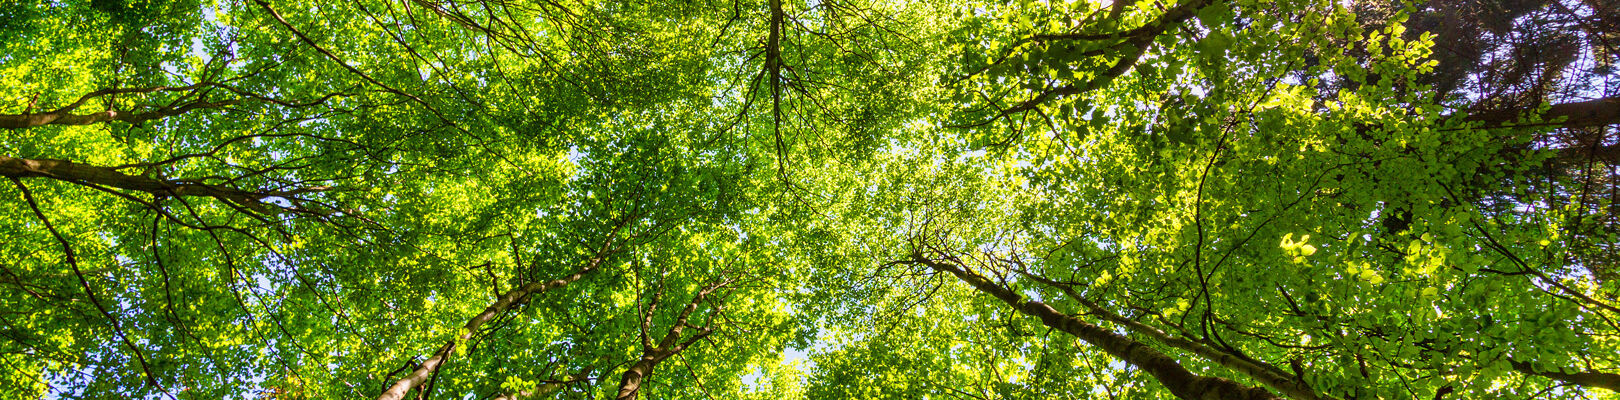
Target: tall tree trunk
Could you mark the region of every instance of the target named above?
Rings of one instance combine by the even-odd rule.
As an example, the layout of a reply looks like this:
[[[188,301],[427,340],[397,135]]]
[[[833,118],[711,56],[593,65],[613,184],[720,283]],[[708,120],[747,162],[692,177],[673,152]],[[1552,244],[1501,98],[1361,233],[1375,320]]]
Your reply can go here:
[[[1025,300],[1018,294],[959,266],[926,258],[919,254],[912,254],[911,262],[927,266],[937,271],[949,273],[978,290],[998,298],[1020,312],[1040,319],[1044,325],[1072,335],[1151,375],[1174,395],[1185,400],[1244,399],[1282,399],[1267,390],[1248,386],[1224,378],[1200,376],[1189,371],[1174,359],[1148,346],[1122,335],[1062,313],[1039,301]]]

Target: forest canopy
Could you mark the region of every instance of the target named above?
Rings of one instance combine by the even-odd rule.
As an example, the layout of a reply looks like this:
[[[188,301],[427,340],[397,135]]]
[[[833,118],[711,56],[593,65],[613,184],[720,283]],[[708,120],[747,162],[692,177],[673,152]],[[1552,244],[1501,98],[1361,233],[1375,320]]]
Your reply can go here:
[[[0,4],[0,251],[0,399],[288,399],[1295,399],[1620,398],[1620,4],[1613,0],[700,0],[633,2],[582,0],[9,0]]]

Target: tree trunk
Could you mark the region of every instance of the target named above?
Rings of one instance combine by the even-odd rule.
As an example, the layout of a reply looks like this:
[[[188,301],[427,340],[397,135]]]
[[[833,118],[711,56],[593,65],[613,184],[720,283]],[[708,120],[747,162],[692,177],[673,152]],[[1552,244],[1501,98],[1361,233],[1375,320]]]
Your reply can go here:
[[[654,354],[645,355],[637,362],[627,369],[622,376],[617,395],[615,397],[616,400],[634,400],[638,398],[639,394],[639,389],[646,378],[650,376],[657,364],[667,357],[667,355]]]
[[[606,246],[583,268],[563,278],[550,281],[532,282],[506,292],[482,312],[467,322],[456,339],[446,344],[404,378],[396,382],[379,396],[377,400],[403,400],[408,392],[426,382],[433,374],[452,354],[457,343],[470,339],[479,326],[497,317],[509,309],[520,300],[529,296],[569,284],[596,270],[604,257]]]
[[[688,318],[708,296],[718,289],[726,286],[736,281],[723,279],[711,284],[698,292],[678,314],[670,329],[653,345],[646,334],[652,316],[650,312],[642,317],[642,337],[643,354],[640,360],[627,369],[622,376],[615,400],[634,400],[638,398],[640,387],[651,374],[656,366],[666,359],[675,355],[714,332],[712,326],[702,327],[688,325]],[[683,340],[682,335],[688,327],[693,328],[697,333],[688,337]]]

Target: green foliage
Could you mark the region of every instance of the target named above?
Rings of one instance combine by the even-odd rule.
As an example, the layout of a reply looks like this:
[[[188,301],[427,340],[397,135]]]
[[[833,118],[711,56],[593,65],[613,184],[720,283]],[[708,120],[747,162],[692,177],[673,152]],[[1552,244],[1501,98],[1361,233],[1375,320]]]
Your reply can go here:
[[[1013,308],[1031,300],[1151,347],[1190,372],[1264,388],[1262,379],[1228,364],[1236,358],[1263,364],[1324,398],[1615,397],[1612,388],[1567,377],[1620,370],[1615,282],[1601,280],[1572,253],[1614,238],[1571,233],[1583,220],[1607,218],[1575,203],[1556,148],[1535,139],[1556,125],[1486,126],[1455,111],[1421,81],[1435,69],[1433,34],[1404,32],[1410,10],[1373,22],[1332,0],[1186,2],[994,1],[380,2],[96,0],[16,3],[1,10],[0,118],[116,112],[154,117],[0,128],[0,287],[0,398],[373,398],[451,342],[455,349],[420,389],[439,397],[489,398],[546,388],[546,398],[597,398],[618,393],[621,376],[669,333],[692,344],[658,363],[639,393],[652,398],[1173,398],[1145,367]],[[939,254],[1021,297],[1015,305],[915,260]],[[12,159],[72,161],[118,179],[12,172]],[[527,285],[564,279],[581,270],[578,280],[500,302]],[[1177,338],[1235,356],[1220,360],[1177,345]]]

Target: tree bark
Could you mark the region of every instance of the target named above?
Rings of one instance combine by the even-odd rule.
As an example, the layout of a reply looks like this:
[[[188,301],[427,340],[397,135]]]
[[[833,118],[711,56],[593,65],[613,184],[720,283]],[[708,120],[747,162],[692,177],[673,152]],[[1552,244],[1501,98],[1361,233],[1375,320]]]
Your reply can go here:
[[[644,354],[642,358],[626,370],[622,376],[618,391],[615,397],[616,400],[636,400],[639,395],[639,389],[645,379],[651,375],[656,365],[669,356],[658,352],[650,352]]]
[[[124,174],[112,168],[81,164],[66,160],[50,159],[31,159],[0,156],[0,176],[11,178],[45,177],[80,184],[88,184],[176,197],[185,196],[211,197],[262,210],[261,199],[278,196],[287,197],[327,189],[323,186],[289,191],[249,191],[226,186],[174,180],[160,180],[142,176]]]
[[[1026,301],[1019,294],[958,266],[925,258],[920,254],[913,254],[911,262],[927,266],[937,271],[949,273],[978,290],[998,298],[1020,312],[1040,319],[1044,325],[1072,335],[1141,370],[1147,372],[1178,398],[1189,400],[1240,399],[1282,399],[1264,389],[1247,386],[1225,378],[1200,376],[1180,365],[1175,359],[1130,338],[1064,314],[1039,301]]]
[[[634,400],[638,398],[640,388],[646,379],[651,376],[657,365],[668,358],[679,353],[697,341],[713,333],[712,327],[698,327],[690,325],[688,321],[690,316],[704,300],[708,296],[718,289],[726,286],[735,281],[722,279],[699,291],[694,297],[678,314],[671,327],[655,346],[650,343],[646,333],[652,314],[643,316],[642,337],[643,355],[637,362],[629,367],[622,376],[615,400]],[[683,340],[681,335],[689,327],[699,332]]]
[[[684,341],[680,341],[681,332],[686,328],[684,314],[665,336],[660,341],[657,347],[644,350],[643,356],[622,375],[618,391],[615,400],[636,400],[639,395],[639,389],[646,379],[651,376],[654,370],[661,362],[678,353],[712,332],[710,328],[701,328],[698,333]],[[692,302],[688,309],[693,309],[702,298]]]
[[[684,341],[680,341],[681,334],[685,327],[684,318],[665,335],[657,347],[645,350],[642,357],[624,372],[621,379],[615,400],[636,400],[639,395],[639,389],[646,379],[651,376],[658,364],[688,347],[697,340],[710,334],[712,330],[705,328],[700,329],[699,333]]]
[[[1222,366],[1244,374],[1292,399],[1301,400],[1317,400],[1324,399],[1305,383],[1287,375],[1274,366],[1257,360],[1253,360],[1210,347],[1206,344],[1170,335],[1163,331],[1134,320],[1123,317],[1081,296],[1062,284],[1029,274],[1025,274],[1031,278],[1048,285],[1058,287],[1088,310],[1105,320],[1124,326],[1130,331],[1150,337],[1154,340],[1165,345],[1190,352]]]
[[[1588,388],[1594,387],[1606,389],[1611,391],[1620,392],[1620,374],[1596,372],[1586,372],[1566,373],[1558,371],[1536,371],[1529,362],[1510,360],[1512,367],[1523,374],[1539,376]]]

